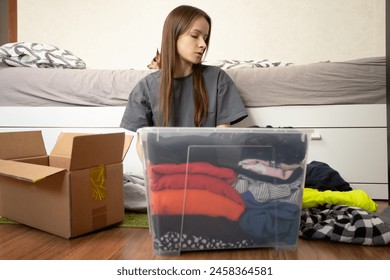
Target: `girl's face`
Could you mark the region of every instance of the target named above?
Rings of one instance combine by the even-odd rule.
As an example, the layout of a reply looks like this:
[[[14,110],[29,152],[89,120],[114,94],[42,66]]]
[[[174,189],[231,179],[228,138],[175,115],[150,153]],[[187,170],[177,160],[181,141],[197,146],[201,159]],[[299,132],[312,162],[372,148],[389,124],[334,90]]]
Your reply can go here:
[[[198,17],[200,18],[195,19],[192,24],[188,31],[181,35],[179,37],[177,41],[177,52],[176,63],[180,70],[185,72],[187,71],[191,71],[193,64],[197,64],[201,62],[204,53],[207,48],[206,42],[209,32],[209,25],[206,19],[202,17]]]

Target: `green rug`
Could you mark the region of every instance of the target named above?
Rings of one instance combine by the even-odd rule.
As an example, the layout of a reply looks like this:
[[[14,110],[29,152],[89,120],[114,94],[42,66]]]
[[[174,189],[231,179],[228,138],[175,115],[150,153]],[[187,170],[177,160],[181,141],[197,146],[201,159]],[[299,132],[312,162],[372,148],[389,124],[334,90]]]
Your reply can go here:
[[[147,214],[139,213],[125,213],[125,217],[123,222],[120,225],[119,223],[119,227],[123,227],[140,228],[148,228],[149,226],[148,222],[148,218]]]
[[[18,223],[3,217],[0,217],[0,224],[18,224]]]
[[[149,227],[147,214],[139,213],[125,213],[125,217],[123,222],[122,223],[118,225],[118,227],[139,228],[147,228]],[[18,223],[3,217],[0,217],[0,224],[18,224]]]

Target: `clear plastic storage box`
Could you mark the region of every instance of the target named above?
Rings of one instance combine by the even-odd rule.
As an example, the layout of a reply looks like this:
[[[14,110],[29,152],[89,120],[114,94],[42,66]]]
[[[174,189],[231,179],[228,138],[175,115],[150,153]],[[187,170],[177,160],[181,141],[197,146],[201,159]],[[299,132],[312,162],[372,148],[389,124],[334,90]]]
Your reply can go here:
[[[302,198],[306,168],[307,155],[310,138],[309,132],[295,129],[249,128],[141,128],[138,132],[142,145],[147,192],[149,225],[153,241],[155,255],[177,255],[184,251],[233,249],[273,247],[278,249],[295,248],[298,238]]]

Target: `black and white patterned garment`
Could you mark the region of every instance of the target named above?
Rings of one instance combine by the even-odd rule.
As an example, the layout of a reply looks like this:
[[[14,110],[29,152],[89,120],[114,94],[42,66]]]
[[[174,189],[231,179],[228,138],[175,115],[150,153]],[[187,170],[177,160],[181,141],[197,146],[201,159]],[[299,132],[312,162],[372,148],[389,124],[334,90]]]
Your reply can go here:
[[[225,70],[229,69],[248,68],[268,68],[273,67],[288,66],[293,64],[294,63],[277,61],[272,61],[268,59],[258,60],[228,60],[224,59],[226,60],[208,61],[207,61],[202,64],[208,65],[212,65],[217,66]]]
[[[86,69],[86,63],[68,50],[61,49],[55,46],[46,44],[23,42],[18,42],[16,43],[8,43],[0,46],[0,62],[10,66],[16,66],[40,68],[51,68],[74,69]]]
[[[302,209],[300,230],[299,234],[301,238],[321,240],[327,240],[337,242],[358,244],[365,245],[386,245],[390,244],[390,229],[379,217],[372,213],[360,208],[342,205],[336,205],[326,204],[316,208],[312,208]]]
[[[248,191],[252,193],[253,197],[259,202],[265,202],[274,200],[299,204],[302,198],[302,194],[300,191],[302,183],[302,178],[300,178],[291,183],[287,184],[273,184],[269,182],[266,182],[252,179],[244,175],[239,174],[236,180],[232,186],[238,193],[242,194]]]
[[[231,242],[227,242],[214,238],[210,238],[201,236],[197,236],[185,234],[180,235],[180,233],[176,232],[167,232],[161,236],[157,239],[154,239],[154,251],[169,252],[191,251],[196,250],[213,250],[232,249],[249,248],[255,245],[251,240],[245,240]]]

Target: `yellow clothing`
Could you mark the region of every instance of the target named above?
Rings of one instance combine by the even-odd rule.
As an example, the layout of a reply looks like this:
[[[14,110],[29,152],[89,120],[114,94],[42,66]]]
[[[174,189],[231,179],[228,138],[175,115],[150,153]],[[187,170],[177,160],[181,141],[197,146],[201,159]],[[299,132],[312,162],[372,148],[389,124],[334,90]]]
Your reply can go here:
[[[316,207],[323,204],[331,204],[353,206],[358,207],[370,212],[376,212],[378,205],[369,197],[367,193],[362,190],[340,191],[329,191],[331,190],[323,191],[319,191],[316,189],[308,188],[304,188],[302,206],[303,208],[307,208]]]

